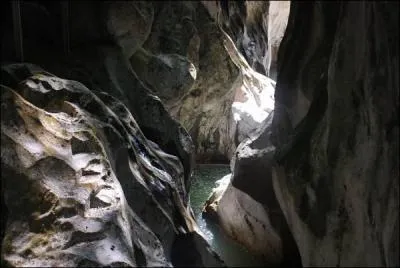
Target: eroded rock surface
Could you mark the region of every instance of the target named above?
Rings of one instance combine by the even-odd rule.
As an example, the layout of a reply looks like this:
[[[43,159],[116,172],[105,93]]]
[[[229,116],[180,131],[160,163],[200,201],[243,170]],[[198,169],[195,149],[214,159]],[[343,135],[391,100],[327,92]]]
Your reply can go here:
[[[124,10],[139,10],[141,14],[145,16],[153,14],[148,5],[153,8],[151,3],[127,2],[69,2],[69,16],[66,20],[69,26],[66,30],[60,26],[65,14],[61,14],[60,2],[33,2],[21,2],[21,18],[24,54],[24,60],[39,65],[44,69],[61,77],[82,82],[89,88],[95,90],[99,88],[120,100],[125,104],[134,116],[140,127],[147,137],[160,146],[162,150],[179,158],[184,166],[185,180],[185,186],[190,187],[190,175],[194,159],[194,146],[188,133],[177,121],[171,118],[164,106],[132,69],[129,60],[130,54],[135,53],[146,40],[148,34],[142,34],[135,32],[144,30],[141,26],[135,27],[128,26],[152,22],[139,16],[125,16]],[[15,62],[13,38],[14,35],[10,2],[5,1],[2,5],[3,18],[2,30],[2,39],[5,45],[1,47],[2,61]],[[125,33],[114,32],[118,29],[127,29],[131,29]],[[68,34],[70,39],[62,38]],[[122,12],[120,17],[115,14]],[[69,46],[69,53],[65,51]]]
[[[266,75],[276,81],[277,69],[277,61],[278,49],[286,28],[290,10],[290,1],[223,1],[211,2],[203,1],[212,16],[221,22],[226,32],[231,36],[239,50],[253,69],[262,74]]]
[[[276,93],[276,103],[273,127],[274,143],[277,147],[276,160],[273,170],[273,184],[277,198],[298,246],[304,266],[385,266],[394,267],[399,265],[399,140],[399,75],[399,32],[399,4],[394,2],[343,3],[323,2],[300,4],[293,2],[286,35],[280,49],[279,70]]]
[[[203,210],[203,216],[218,223],[227,234],[256,254],[262,257],[268,265],[291,265],[296,266],[301,265],[297,248],[275,196],[272,185],[271,167],[275,149],[270,140],[273,111],[266,120],[264,126],[240,144],[237,149],[231,163],[232,175],[221,180],[230,179],[227,183],[222,184],[214,190],[207,201]]]
[[[217,213],[247,206],[254,202],[262,204],[273,229],[277,230],[274,222],[282,221],[293,236],[282,237],[289,232],[278,231],[282,242],[294,239],[303,266],[385,266],[394,267],[399,265],[399,171],[399,146],[398,137],[399,85],[398,81],[399,65],[398,36],[399,8],[398,3],[339,3],[329,2],[301,3],[293,2],[286,33],[279,50],[278,75],[275,97],[274,117],[271,126],[264,125],[260,133],[241,144],[237,150],[233,168],[232,190],[235,187],[252,198],[252,202],[243,199],[237,205],[233,205],[240,195],[231,195],[228,188],[220,199]],[[229,220],[228,213],[221,218],[229,234],[244,222],[237,218]],[[247,237],[252,237],[250,227],[245,227],[241,239],[245,245]],[[294,243],[288,243],[288,249],[290,253]],[[266,234],[258,231],[254,236]],[[259,20],[257,24],[262,25],[263,20]]]
[[[202,216],[207,217],[211,220],[217,222],[219,221],[218,209],[219,203],[222,197],[227,189],[229,184],[230,184],[232,175],[231,172],[215,182],[215,186],[212,190],[211,194],[210,194],[202,208]]]
[[[235,92],[234,100],[232,104],[232,108],[231,129],[230,133],[231,139],[231,156],[236,148],[241,142],[250,137],[257,131],[259,127],[263,125],[273,110],[274,106],[274,102],[275,82],[267,77],[256,72],[249,66],[244,58],[237,50],[231,38],[224,32],[224,45],[232,60],[236,64],[240,70],[240,80],[239,87],[235,89],[234,94]]]
[[[14,64],[2,66],[1,105],[1,156],[3,193],[9,213],[2,248],[2,260],[10,266],[70,266],[99,265],[158,266],[169,267],[174,265],[217,266],[223,264],[197,232],[196,224],[185,201],[184,168],[179,158],[164,152],[157,144],[146,138],[129,109],[120,101],[107,93],[90,90],[79,82],[59,78],[32,64]]]
[[[189,132],[194,141],[197,160],[201,162],[227,162],[230,156],[229,125],[230,111],[233,100],[233,87],[238,76],[238,70],[231,61],[222,43],[222,35],[215,23],[200,2],[176,1],[178,2],[161,2],[153,3],[154,15],[150,34],[142,46],[130,59],[131,65],[140,78],[155,95],[159,96],[167,109]]]
[[[189,132],[194,140],[197,162],[228,162],[237,146],[250,132],[257,128],[273,107],[273,83],[263,76],[256,74],[246,65],[247,70],[241,70],[246,61],[242,56],[239,60],[233,58],[239,58],[238,51],[234,46],[227,52],[224,43],[226,38],[215,20],[200,2],[178,2],[169,3],[157,3],[154,7],[154,19],[149,37],[143,45],[130,59],[133,68],[140,78],[163,102],[168,110]]]

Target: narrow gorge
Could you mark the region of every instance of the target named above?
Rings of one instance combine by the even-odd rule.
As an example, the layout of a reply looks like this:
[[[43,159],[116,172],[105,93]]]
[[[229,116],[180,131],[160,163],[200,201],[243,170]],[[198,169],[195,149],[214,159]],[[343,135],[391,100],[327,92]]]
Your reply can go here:
[[[82,266],[173,267],[399,267],[399,4],[395,2],[335,2],[241,1],[2,1],[1,92],[1,264],[5,267],[78,267]]]

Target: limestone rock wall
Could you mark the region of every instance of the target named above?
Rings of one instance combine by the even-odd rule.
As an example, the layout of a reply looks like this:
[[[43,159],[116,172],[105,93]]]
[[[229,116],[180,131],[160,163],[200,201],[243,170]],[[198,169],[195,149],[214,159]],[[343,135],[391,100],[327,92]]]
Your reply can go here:
[[[69,40],[65,40],[61,18],[63,18],[59,2],[33,2],[21,2],[21,11],[24,61],[37,64],[5,64],[1,78],[3,103],[2,108],[2,200],[2,206],[9,213],[2,213],[2,261],[11,266],[72,266],[81,265],[176,266],[218,266],[222,263],[199,234],[188,204],[188,194],[194,156],[193,142],[186,130],[170,116],[160,99],[133,69],[129,58],[139,50],[150,33],[142,27],[153,14],[147,3],[131,2],[69,2]],[[7,63],[15,61],[11,4],[6,2],[2,4],[2,42],[2,60]],[[118,16],[125,11],[136,12],[144,16]],[[180,63],[179,59],[158,57],[161,61]],[[75,115],[74,110],[82,111]]]
[[[212,15],[221,22],[226,32],[231,36],[239,50],[252,68],[258,72],[276,80],[277,76],[277,58],[279,45],[283,37],[286,28],[290,10],[290,1],[223,1],[211,2],[203,1]]]
[[[221,215],[233,207],[241,211],[255,203],[263,205],[270,223],[284,222],[279,225],[270,224],[280,235],[283,253],[298,254],[303,266],[386,266],[393,267],[399,265],[399,215],[399,144],[398,137],[399,85],[398,78],[399,68],[398,3],[320,2],[308,3],[292,2],[288,26],[278,54],[278,75],[275,96],[275,104],[272,122],[267,120],[259,133],[239,145],[232,163],[232,183],[219,200],[217,214]],[[219,217],[222,226],[228,226],[227,232],[232,234],[235,227],[245,226],[244,221],[233,220],[228,217]],[[250,226],[254,223],[249,221],[239,240],[250,248],[247,238],[266,234],[261,231],[253,236]],[[252,198],[245,200],[231,194],[230,188],[236,188]],[[272,235],[268,240],[277,241]],[[262,25],[263,20],[259,20],[257,24]],[[248,211],[248,219],[253,211]]]
[[[399,126],[398,122],[399,100],[399,46],[399,3],[370,2],[366,3],[346,2],[338,3],[317,2],[304,4],[293,3],[287,32],[280,49],[275,111],[273,127],[274,143],[277,147],[276,160],[273,169],[273,184],[277,198],[298,246],[304,266],[399,266],[399,158]]]
[[[221,32],[200,2],[178,1],[176,2],[153,2],[154,14],[150,34],[141,48],[130,59],[133,68],[143,82],[161,99],[172,116],[181,123],[187,129],[194,141],[197,162],[228,162],[232,151],[229,138],[230,128],[231,107],[239,74],[237,67],[233,64],[223,45]]]
[[[252,252],[264,259],[266,264],[274,266],[278,265],[297,267],[301,265],[301,260],[294,240],[276,198],[273,187],[271,170],[275,149],[270,140],[273,111],[265,121],[263,126],[250,137],[243,141],[238,147],[232,160],[231,165],[232,174],[230,180],[216,189],[207,201],[203,210],[203,216],[210,220],[217,222],[225,232]]]
[[[1,167],[2,193],[8,212],[4,238],[2,242],[2,263],[11,266],[107,266],[111,265],[135,267],[140,266],[158,266],[169,267],[178,265],[213,266],[223,264],[211,250],[203,238],[197,233],[198,229],[188,205],[184,179],[184,167],[178,157],[165,153],[159,145],[146,138],[129,109],[118,99],[104,92],[92,91],[77,81],[62,79],[32,64],[12,64],[2,66],[1,104]]]
[[[239,53],[234,45],[227,51],[226,47],[227,37],[219,27],[217,22],[202,3],[193,1],[179,1],[175,2],[156,2],[152,3],[154,16],[150,26],[151,30],[146,40],[142,45],[130,58],[131,65],[140,79],[155,95],[159,96],[167,109],[175,119],[182,123],[194,140],[197,162],[228,162],[238,144],[256,128],[272,109],[271,99],[274,85],[266,78],[261,75],[254,74],[250,67],[242,68],[246,61],[243,57],[238,61]]]

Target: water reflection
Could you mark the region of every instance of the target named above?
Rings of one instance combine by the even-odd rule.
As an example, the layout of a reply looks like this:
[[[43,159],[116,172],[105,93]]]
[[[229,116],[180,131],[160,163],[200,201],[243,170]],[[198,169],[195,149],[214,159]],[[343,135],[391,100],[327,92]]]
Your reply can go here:
[[[202,217],[201,212],[202,207],[215,186],[215,182],[231,172],[228,165],[199,165],[194,171],[194,177],[190,192],[190,202],[198,224],[205,238],[217,254],[224,260],[227,265],[232,267],[237,266],[262,266],[264,262],[251,254],[244,248],[222,232],[219,226],[211,222],[207,221]]]

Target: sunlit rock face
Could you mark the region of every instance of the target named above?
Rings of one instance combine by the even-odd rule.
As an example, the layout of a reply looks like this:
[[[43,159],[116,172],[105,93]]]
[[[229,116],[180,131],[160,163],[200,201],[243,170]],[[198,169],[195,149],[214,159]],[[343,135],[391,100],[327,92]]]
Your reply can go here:
[[[57,3],[31,1],[21,3],[21,15],[24,55],[27,61],[37,63],[44,68],[64,77],[79,80],[90,88],[117,80],[120,85],[116,86],[111,85],[112,95],[134,95],[138,93],[128,90],[122,92],[132,80],[125,78],[126,74],[114,73],[115,65],[121,65],[134,71],[137,86],[144,87],[154,95],[160,98],[165,108],[190,134],[194,143],[194,148],[182,147],[179,141],[186,138],[182,131],[168,130],[165,125],[173,125],[177,123],[165,118],[157,126],[148,122],[146,117],[152,113],[142,111],[136,118],[143,131],[150,134],[155,141],[164,150],[179,157],[187,168],[192,162],[190,151],[194,150],[198,162],[228,162],[240,141],[258,125],[266,115],[262,103],[258,100],[263,86],[267,88],[266,94],[271,96],[271,83],[256,75],[251,74],[251,81],[245,76],[226,50],[223,43],[224,36],[215,19],[201,1],[177,1],[172,3],[159,1],[127,1],[94,3],[86,1],[68,3],[68,19],[62,12],[61,6]],[[10,7],[4,7],[4,43],[2,47],[2,58],[7,59],[14,54],[12,13]],[[68,46],[67,61],[70,68],[62,68],[66,63],[54,64],[53,59],[62,55]],[[138,110],[136,98],[131,97],[130,109]],[[232,104],[239,99],[239,103],[235,104],[232,112]],[[260,80],[259,85],[255,85],[255,80]],[[63,69],[58,72],[54,68]],[[68,41],[62,38],[68,36]],[[107,85],[104,90],[110,90]],[[63,24],[69,27],[63,28]],[[241,95],[247,95],[244,99]]]
[[[141,82],[155,95],[159,97],[170,114],[188,130],[194,142],[197,162],[228,162],[239,143],[259,126],[273,108],[274,83],[261,75],[254,72],[248,65],[243,69],[246,61],[242,56],[239,62],[234,59],[239,54],[234,45],[228,53],[224,44],[226,37],[202,3],[198,2],[177,1],[172,3],[152,2],[127,4],[126,10],[134,9],[141,14],[136,17],[123,15],[116,16],[123,7],[122,3],[115,4],[109,3],[107,28],[128,59],[132,68]],[[138,25],[143,25],[143,29],[139,31]]]
[[[146,40],[130,59],[132,67],[141,79],[163,102],[168,111],[188,130],[194,140],[197,162],[228,162],[237,146],[250,133],[257,128],[273,107],[270,100],[273,96],[273,83],[263,76],[254,72],[247,64],[246,70],[242,70],[246,61],[243,57],[238,61],[232,58],[238,58],[239,53],[234,45],[228,52],[224,44],[226,37],[220,29],[216,20],[203,3],[197,2],[178,1],[171,3],[154,3],[154,17],[149,35]]]
[[[211,220],[218,223],[219,219],[217,218],[219,217],[218,212],[218,206],[221,199],[229,185],[231,180],[232,174],[230,173],[215,182],[215,186],[212,190],[211,194],[210,194],[202,208],[202,216],[206,218],[208,217]]]
[[[14,64],[2,66],[1,104],[1,156],[3,193],[8,211],[8,218],[2,246],[2,261],[9,266],[106,266],[110,265],[143,266],[160,266],[165,267],[185,265],[204,266],[219,266],[223,263],[212,253],[204,239],[198,234],[196,224],[185,201],[184,168],[178,157],[166,153],[143,133],[129,109],[118,99],[104,92],[90,90],[80,82],[59,78],[32,64]]]
[[[240,70],[239,82],[234,90],[234,99],[231,110],[232,115],[231,120],[231,129],[230,133],[231,137],[231,154],[232,156],[237,147],[240,143],[254,134],[260,126],[262,126],[267,118],[273,110],[274,106],[274,102],[275,82],[267,77],[256,72],[249,66],[244,58],[237,50],[231,38],[224,32],[224,45],[232,60]]]
[[[304,266],[345,266],[349,267],[382,266],[394,267],[399,266],[399,126],[399,4],[395,2],[340,2],[319,2],[303,4],[293,2],[287,30],[279,54],[275,112],[272,132],[273,142],[277,149],[273,171],[273,186],[280,205],[298,246]]]
[[[169,113],[186,128],[194,141],[197,162],[228,162],[231,154],[229,137],[230,125],[230,111],[234,95],[233,89],[239,74],[237,67],[233,64],[223,45],[221,32],[202,4],[196,1],[178,1],[174,2],[161,2],[153,3],[154,15],[149,36],[138,51],[130,59],[131,65],[140,78],[155,95],[159,96]]]
[[[231,36],[239,50],[252,68],[258,72],[266,75],[272,79],[276,80],[277,71],[276,66],[279,45],[283,37],[287,24],[290,8],[290,1],[223,1],[211,2],[203,1],[212,15],[219,19],[227,33]]]
[[[290,265],[297,266],[301,265],[300,258],[294,242],[275,196],[272,185],[271,166],[275,149],[270,140],[273,111],[264,122],[264,126],[239,145],[232,160],[231,166],[232,174],[221,179],[220,185],[213,190],[203,209],[203,216],[219,224],[227,234],[243,245],[253,253],[263,258],[268,265]]]
[[[44,2],[30,1],[21,3],[21,16],[24,56],[24,61],[37,64],[44,69],[61,77],[78,81],[84,84],[89,88],[95,90],[99,88],[122,101],[133,114],[141,129],[149,139],[158,144],[162,150],[179,158],[184,167],[185,186],[190,187],[190,174],[194,158],[194,146],[188,133],[179,123],[170,116],[162,103],[149,86],[133,71],[128,58],[138,50],[148,37],[148,31],[140,25],[153,22],[148,19],[143,19],[143,15],[153,17],[152,4],[147,2],[127,1],[97,3],[88,1],[79,1],[69,2],[68,32],[62,31],[62,16],[59,2]],[[15,61],[14,54],[13,31],[11,4],[7,1],[3,3],[3,34],[2,39],[4,44],[1,48],[2,61]],[[65,52],[65,46],[69,46],[69,54]],[[62,39],[68,33],[69,40]],[[125,11],[132,15],[128,16]],[[141,14],[136,16],[137,11]]]
[[[269,1],[268,18],[268,25],[267,29],[268,37],[268,47],[267,52],[263,59],[263,65],[266,70],[266,75],[275,81],[277,78],[277,67],[278,55],[279,47],[284,35],[286,29],[290,11],[290,1]]]

